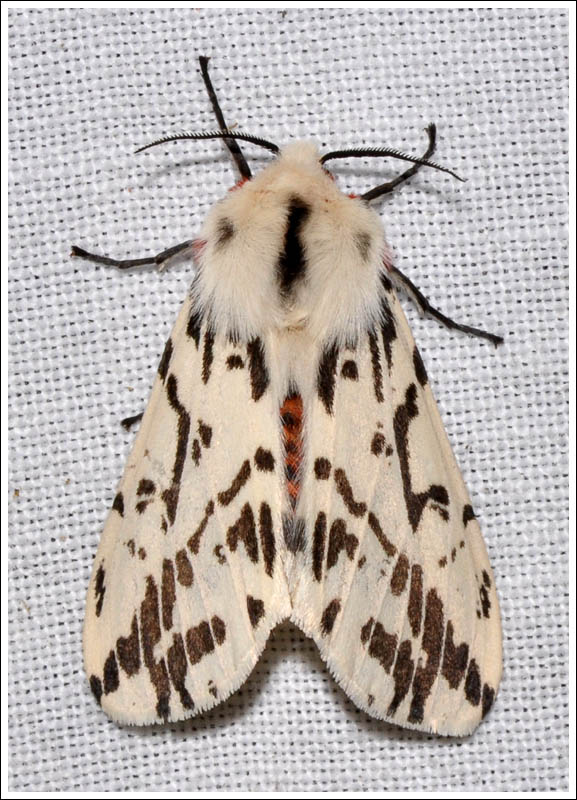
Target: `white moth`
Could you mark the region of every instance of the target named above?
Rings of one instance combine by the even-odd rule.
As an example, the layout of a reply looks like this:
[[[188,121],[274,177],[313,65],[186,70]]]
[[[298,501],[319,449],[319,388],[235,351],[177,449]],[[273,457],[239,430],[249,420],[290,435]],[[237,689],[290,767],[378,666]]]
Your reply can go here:
[[[410,728],[460,737],[472,732],[492,705],[501,676],[501,627],[494,581],[483,539],[434,401],[427,376],[391,281],[401,274],[392,268],[381,222],[367,201],[377,195],[344,196],[328,173],[315,143],[297,142],[285,147],[259,175],[242,183],[213,208],[198,239],[161,254],[156,262],[186,246],[194,248],[197,272],[161,359],[153,390],[98,548],[88,592],[84,636],[85,666],[93,692],[104,710],[119,723],[140,724],[187,719],[223,701],[246,681],[275,626],[288,619],[313,638],[332,674],[354,703],[371,715]],[[214,134],[184,134],[173,138],[223,137],[239,153],[237,140],[263,141],[223,130]],[[429,161],[384,151],[416,162],[403,178]],[[129,267],[147,260],[123,263],[92,256],[92,260]]]

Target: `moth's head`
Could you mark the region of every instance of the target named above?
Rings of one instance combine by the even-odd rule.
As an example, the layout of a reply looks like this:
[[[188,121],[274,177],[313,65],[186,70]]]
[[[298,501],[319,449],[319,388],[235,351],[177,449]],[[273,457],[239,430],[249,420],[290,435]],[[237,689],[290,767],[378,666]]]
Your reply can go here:
[[[282,148],[267,140],[238,131],[222,130],[202,133],[181,133],[158,140],[155,144],[180,139],[223,139],[233,156],[242,179],[210,212],[201,231],[196,261],[198,269],[191,292],[197,311],[207,315],[218,331],[246,340],[273,330],[301,331],[312,337],[352,344],[380,318],[382,275],[390,260],[380,219],[367,202],[382,194],[385,184],[362,195],[346,195],[340,191],[325,165],[331,159],[355,157],[390,156],[448,171],[427,161],[386,149],[339,150],[322,154],[317,144],[308,140],[291,142]],[[259,146],[272,153],[272,160],[254,177],[239,147],[240,140]]]
[[[314,338],[325,336],[342,341],[356,341],[360,331],[376,321],[380,306],[380,279],[386,255],[384,233],[379,218],[366,202],[342,193],[323,165],[318,146],[311,141],[296,141],[284,147],[264,169],[225,195],[208,214],[200,234],[203,245],[197,259],[198,270],[193,292],[199,310],[207,310],[217,329],[234,335],[242,340],[263,335],[268,331],[303,331]]]

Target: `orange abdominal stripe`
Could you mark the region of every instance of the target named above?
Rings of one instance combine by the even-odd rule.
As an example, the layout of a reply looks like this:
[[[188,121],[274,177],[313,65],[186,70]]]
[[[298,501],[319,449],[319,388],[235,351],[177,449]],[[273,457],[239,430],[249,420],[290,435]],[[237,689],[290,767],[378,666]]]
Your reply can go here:
[[[296,393],[286,397],[280,411],[283,427],[285,450],[285,470],[287,482],[287,487],[292,507],[295,507],[298,497],[300,486],[300,468],[302,457],[302,439],[303,405],[301,395]]]

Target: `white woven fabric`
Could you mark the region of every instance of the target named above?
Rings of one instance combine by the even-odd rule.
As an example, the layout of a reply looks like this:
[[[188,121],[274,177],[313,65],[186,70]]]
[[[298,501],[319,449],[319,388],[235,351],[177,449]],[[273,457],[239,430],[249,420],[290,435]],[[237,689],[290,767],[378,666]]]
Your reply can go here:
[[[10,10],[10,287],[11,375],[10,681],[11,789],[23,791],[369,791],[560,790],[568,788],[567,457],[567,12],[559,9],[358,9],[45,9]],[[469,178],[465,185],[427,169],[380,205],[397,263],[435,303],[454,318],[506,335],[503,348],[449,332],[405,304],[488,544],[503,609],[505,676],[493,710],[475,734],[467,740],[439,740],[378,722],[355,708],[330,677],[311,642],[288,624],[276,630],[261,662],[242,690],[204,717],[166,728],[124,729],[110,722],[95,704],[83,672],[81,643],[84,597],[95,548],[133,436],[119,428],[119,419],[142,410],[162,348],[190,280],[190,264],[181,262],[163,276],[150,271],[126,274],[69,258],[71,243],[115,257],[144,256],[194,236],[206,211],[234,180],[229,160],[220,143],[177,143],[135,157],[133,148],[173,130],[215,127],[196,62],[199,54],[211,55],[212,75],[229,122],[283,144],[290,137],[315,137],[332,150],[345,145],[387,145],[420,153],[425,143],[424,125],[435,120],[439,131],[438,160]],[[362,192],[401,170],[399,163],[334,162],[340,185]],[[269,157],[248,145],[244,151],[256,168]]]

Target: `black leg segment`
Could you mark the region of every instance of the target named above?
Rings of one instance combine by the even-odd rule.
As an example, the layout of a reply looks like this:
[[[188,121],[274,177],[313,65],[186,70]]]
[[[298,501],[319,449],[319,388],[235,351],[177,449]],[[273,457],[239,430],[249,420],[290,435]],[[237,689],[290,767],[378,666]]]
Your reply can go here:
[[[422,311],[424,313],[431,316],[436,319],[449,329],[458,330],[471,335],[486,339],[497,346],[503,343],[503,337],[489,333],[471,326],[457,323],[432,306],[427,299],[411,280],[395,267],[391,267],[390,272],[394,277],[407,291]]]
[[[119,260],[90,253],[81,248],[76,246],[72,246],[71,256],[78,257],[102,265],[115,267],[119,269],[129,269],[144,266],[155,266],[160,269],[163,269],[167,261],[176,255],[190,248],[193,244],[194,240],[188,240],[167,249],[156,255],[144,258]]]

